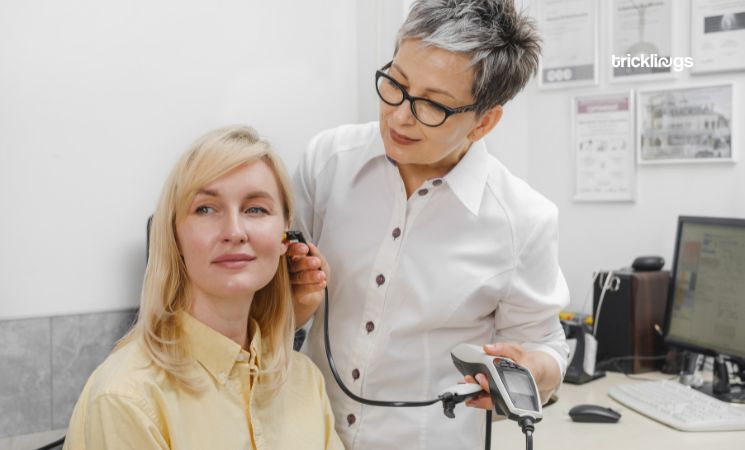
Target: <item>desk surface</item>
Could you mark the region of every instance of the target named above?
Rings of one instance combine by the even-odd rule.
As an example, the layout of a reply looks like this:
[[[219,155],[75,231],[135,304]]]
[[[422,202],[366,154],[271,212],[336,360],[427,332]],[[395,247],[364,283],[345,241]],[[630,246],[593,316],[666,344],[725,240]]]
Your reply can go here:
[[[607,393],[611,386],[636,381],[621,374],[609,372],[606,377],[581,385],[563,384],[558,393],[558,401],[543,410],[544,419],[536,425],[534,436],[534,450],[575,450],[597,448],[604,450],[626,449],[637,450],[647,449],[674,450],[741,450],[745,449],[745,431],[733,432],[682,432],[657,422],[626,407],[609,397]],[[621,412],[622,416],[619,422],[614,424],[578,423],[572,422],[568,414],[569,408],[582,403],[591,403],[610,407]],[[525,449],[525,438],[515,422],[504,420],[492,424],[492,450],[515,449]],[[658,373],[639,374],[640,377],[658,379],[670,378],[670,376]]]

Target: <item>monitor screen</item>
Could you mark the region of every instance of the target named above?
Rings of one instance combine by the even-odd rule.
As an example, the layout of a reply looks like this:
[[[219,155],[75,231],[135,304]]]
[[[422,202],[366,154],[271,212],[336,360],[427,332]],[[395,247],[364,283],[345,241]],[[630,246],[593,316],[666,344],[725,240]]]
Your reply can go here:
[[[666,340],[670,343],[704,353],[717,353],[745,358],[745,220],[696,217],[679,217],[673,271],[673,280],[668,311]]]

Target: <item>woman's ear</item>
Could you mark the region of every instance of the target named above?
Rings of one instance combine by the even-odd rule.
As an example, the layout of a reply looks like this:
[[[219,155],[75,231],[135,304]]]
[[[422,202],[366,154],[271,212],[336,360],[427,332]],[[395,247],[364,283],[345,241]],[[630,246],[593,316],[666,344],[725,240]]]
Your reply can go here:
[[[479,119],[476,126],[468,135],[468,139],[474,142],[479,140],[491,131],[501,119],[503,110],[501,105],[497,105],[483,113]]]
[[[289,242],[287,238],[287,230],[285,230],[282,234],[282,250],[281,254],[284,255],[287,251],[290,243]]]

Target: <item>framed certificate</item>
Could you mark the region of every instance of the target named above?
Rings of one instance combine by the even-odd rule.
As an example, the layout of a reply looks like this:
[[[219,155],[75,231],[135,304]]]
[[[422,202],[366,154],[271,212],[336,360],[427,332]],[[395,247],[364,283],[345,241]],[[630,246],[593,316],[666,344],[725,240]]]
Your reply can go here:
[[[694,74],[738,70],[745,70],[745,0],[693,0],[691,4],[691,52],[695,63],[690,71]]]
[[[612,0],[609,20],[611,31],[611,52],[610,82],[628,82],[643,81],[673,77],[674,73],[684,69],[684,58],[677,56],[673,38],[674,26],[674,4],[672,0],[639,1],[631,0]]]
[[[616,93],[582,96],[575,97],[572,102],[573,134],[573,147],[575,155],[576,179],[574,201],[633,201],[635,196],[635,185],[633,96],[631,92]]]
[[[539,0],[538,5],[538,26],[543,39],[543,46],[539,69],[539,87],[548,89],[591,85],[596,85],[598,81],[597,46],[597,2],[593,0]]]

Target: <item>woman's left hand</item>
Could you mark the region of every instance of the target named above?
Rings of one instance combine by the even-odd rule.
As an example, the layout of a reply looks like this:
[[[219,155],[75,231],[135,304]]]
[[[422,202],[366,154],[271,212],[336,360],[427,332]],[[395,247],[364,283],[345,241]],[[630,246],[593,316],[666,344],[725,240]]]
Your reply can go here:
[[[557,387],[560,381],[560,374],[558,366],[548,354],[538,351],[526,351],[520,344],[504,342],[484,345],[483,350],[489,355],[506,357],[514,361],[519,365],[529,370],[536,382],[540,393],[542,402],[546,401],[551,392]],[[484,374],[477,374],[475,378],[470,376],[464,378],[465,382],[479,385],[486,392],[475,398],[465,401],[466,406],[492,410],[493,406],[489,391],[488,377]]]
[[[313,244],[293,243],[288,249],[290,278],[293,291],[293,296],[296,319],[296,326],[302,326],[323,302],[324,296],[324,289],[327,285],[329,270],[328,264],[317,248]]]

